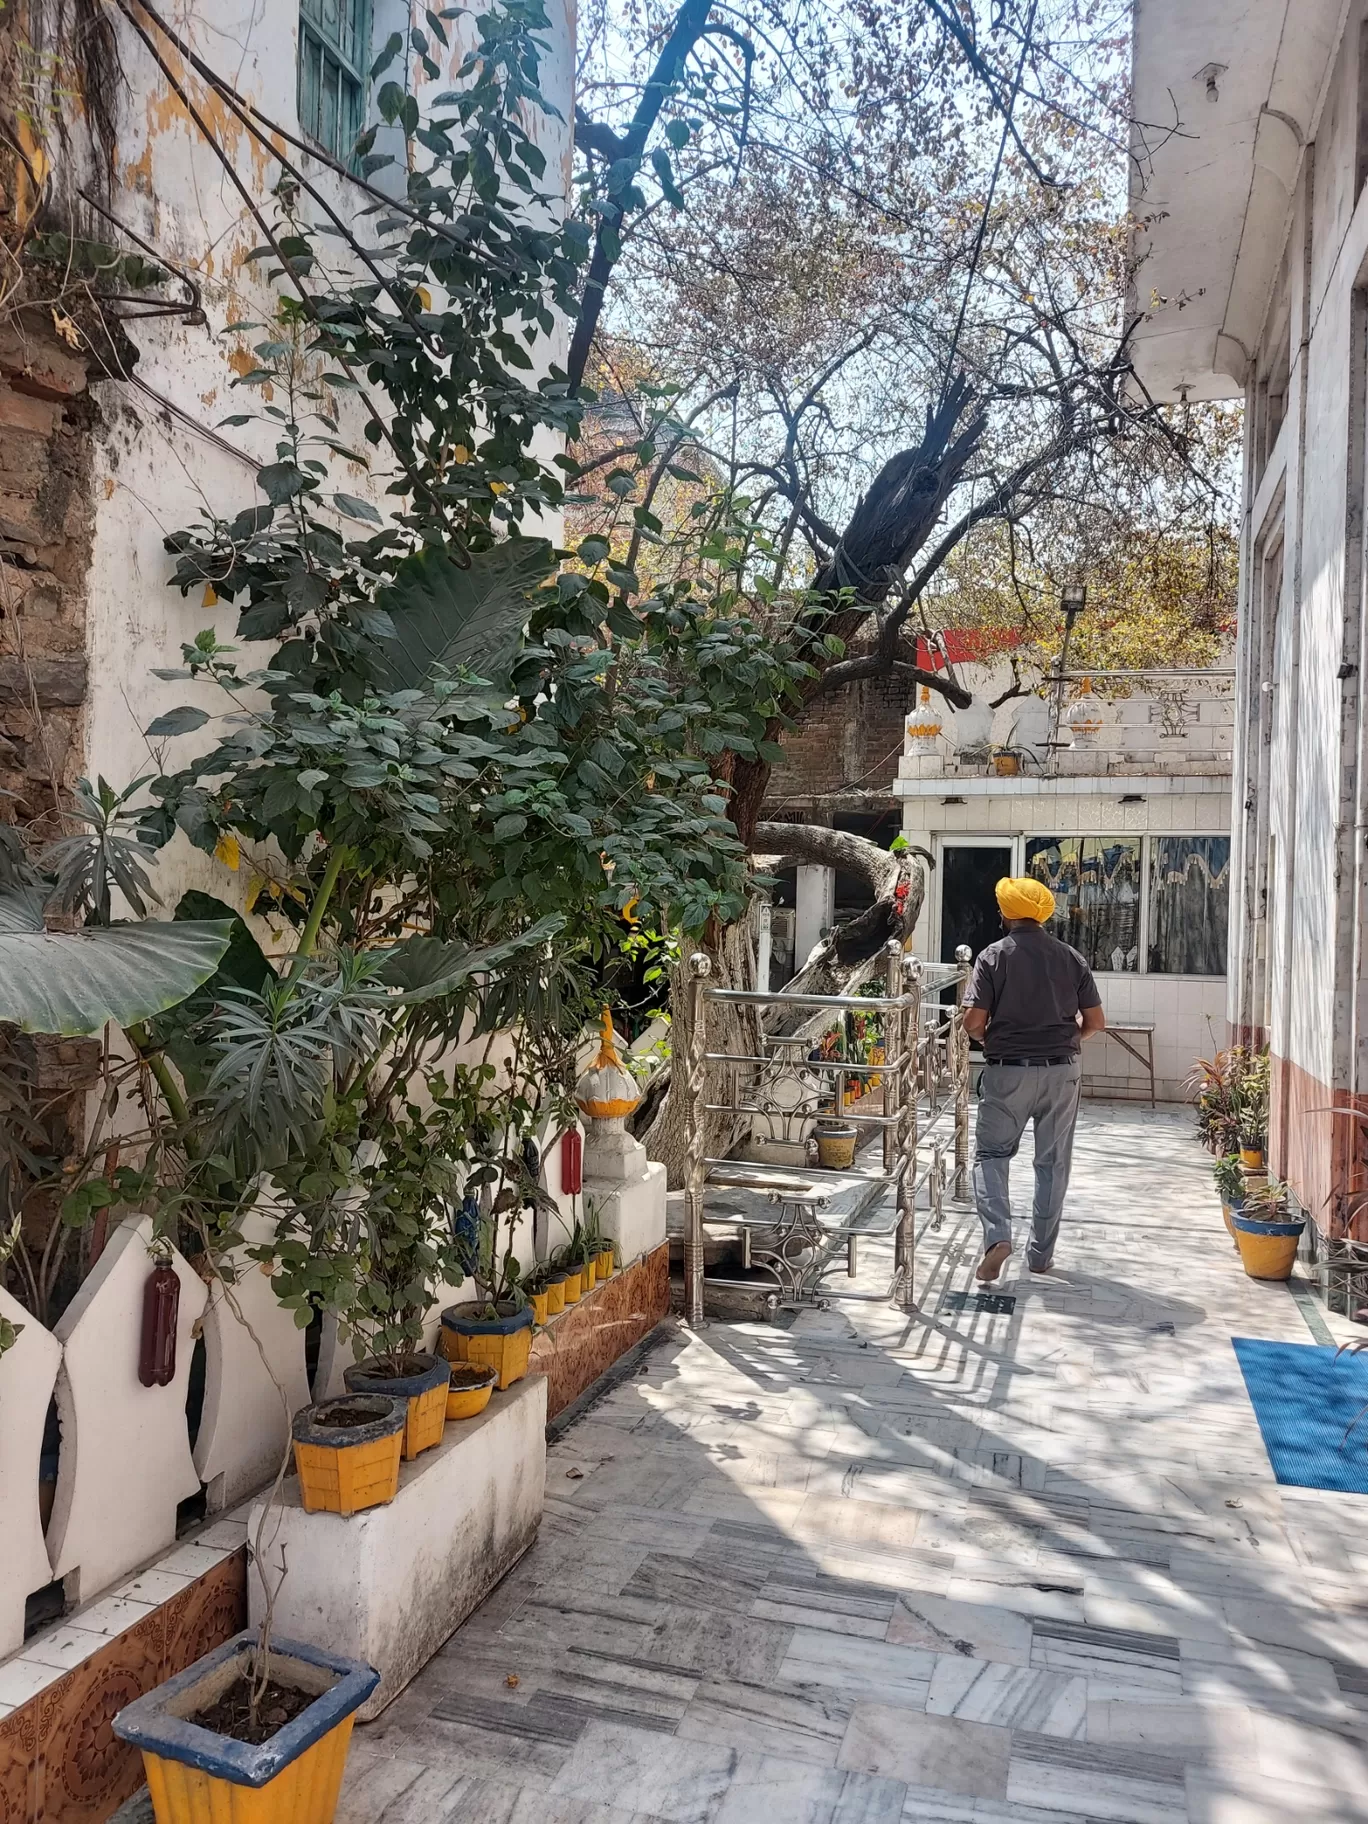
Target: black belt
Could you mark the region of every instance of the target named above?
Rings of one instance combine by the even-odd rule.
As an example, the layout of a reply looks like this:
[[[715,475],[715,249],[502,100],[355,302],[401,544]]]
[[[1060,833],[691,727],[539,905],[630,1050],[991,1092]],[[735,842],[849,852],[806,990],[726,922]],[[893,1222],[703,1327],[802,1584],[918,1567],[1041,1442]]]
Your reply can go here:
[[[995,1057],[985,1058],[985,1063],[989,1065],[1000,1065],[1012,1067],[1041,1066],[1057,1066],[1071,1064],[1077,1060],[1079,1054],[1075,1052],[1065,1055],[1040,1058],[999,1058]]]

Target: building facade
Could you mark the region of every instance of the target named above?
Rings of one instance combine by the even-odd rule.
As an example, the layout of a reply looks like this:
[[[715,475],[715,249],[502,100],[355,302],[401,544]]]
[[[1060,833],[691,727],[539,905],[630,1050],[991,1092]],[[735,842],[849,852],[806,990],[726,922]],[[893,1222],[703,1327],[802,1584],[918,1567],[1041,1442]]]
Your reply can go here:
[[[1032,874],[1051,886],[1058,908],[1051,930],[1083,952],[1098,978],[1111,1033],[1085,1054],[1085,1087],[1089,1093],[1181,1099],[1196,1060],[1224,1043],[1233,673],[1210,671],[1080,677],[1069,681],[1058,698],[1030,692],[989,707],[1013,682],[1008,666],[977,665],[958,671],[976,701],[957,713],[926,691],[905,726],[905,750],[894,789],[902,804],[903,835],[930,856],[928,891],[914,941],[919,955],[950,961],[961,943],[977,951],[1001,933],[992,887],[1004,876]]]
[[[1138,384],[1161,401],[1244,398],[1246,419],[1233,779],[1231,958],[1227,1019],[1234,1038],[1269,1045],[1273,1063],[1272,1162],[1312,1221],[1312,1243],[1337,1304],[1368,1227],[1357,1206],[1363,1181],[1363,1122],[1352,1110],[1368,1108],[1368,709],[1363,686],[1368,618],[1363,545],[1368,383],[1368,44],[1363,5],[1331,0],[1217,0],[1197,8],[1177,0],[1137,0],[1134,30],[1134,105],[1137,125],[1132,187],[1136,253],[1134,366]]]

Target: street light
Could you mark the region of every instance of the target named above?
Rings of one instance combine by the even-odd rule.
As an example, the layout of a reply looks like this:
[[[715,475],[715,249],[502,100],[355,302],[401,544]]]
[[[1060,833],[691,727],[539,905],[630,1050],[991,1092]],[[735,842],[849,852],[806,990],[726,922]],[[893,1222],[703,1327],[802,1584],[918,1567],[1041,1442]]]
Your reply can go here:
[[[1050,748],[1056,771],[1059,747],[1059,732],[1061,724],[1070,645],[1075,622],[1086,606],[1087,588],[1081,581],[1063,584],[1060,597],[1064,620],[1064,632],[1055,686]]]

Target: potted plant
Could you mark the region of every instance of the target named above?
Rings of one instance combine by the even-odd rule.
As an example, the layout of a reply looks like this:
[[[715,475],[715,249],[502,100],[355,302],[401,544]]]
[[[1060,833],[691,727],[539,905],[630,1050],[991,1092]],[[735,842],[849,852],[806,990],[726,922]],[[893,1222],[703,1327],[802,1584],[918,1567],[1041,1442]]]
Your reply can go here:
[[[819,1165],[825,1170],[846,1170],[852,1166],[858,1134],[855,1124],[832,1116],[821,1116],[816,1123],[816,1139]]]
[[[380,1676],[372,1668],[305,1644],[280,1639],[264,1649],[254,1629],[247,1629],[116,1714],[112,1726],[116,1737],[139,1747],[158,1824],[307,1824],[329,1824],[337,1805],[355,1713],[376,1688]]]
[[[523,1279],[523,1290],[532,1308],[534,1327],[544,1328],[549,1314],[549,1288],[550,1268],[545,1264],[536,1268]]]
[[[1231,1153],[1220,1157],[1213,1169],[1213,1176],[1222,1204],[1223,1219],[1234,1242],[1235,1234],[1232,1218],[1233,1211],[1242,1205],[1246,1183],[1238,1154]]]
[[[1242,1165],[1249,1171],[1263,1168],[1269,1117],[1269,1056],[1265,1051],[1251,1056],[1239,1079],[1236,1096],[1236,1118]]]
[[[991,751],[991,760],[994,773],[1002,777],[1014,777],[1020,775],[1024,749],[1003,745],[993,747]]]
[[[1267,1183],[1247,1190],[1240,1210],[1231,1216],[1244,1269],[1249,1278],[1284,1281],[1290,1277],[1306,1219],[1292,1217],[1289,1212],[1287,1185],[1272,1179]]]
[[[517,1225],[529,1186],[516,1182],[526,1173],[516,1160],[507,1158],[500,1163],[513,1182],[505,1182],[490,1201],[488,1210],[482,1218],[477,1256],[472,1269],[478,1296],[472,1304],[450,1307],[441,1313],[440,1349],[450,1361],[485,1364],[496,1369],[498,1390],[505,1390],[526,1374],[529,1362],[534,1311],[522,1284],[514,1243]]]
[[[448,1363],[449,1379],[446,1412],[447,1420],[464,1420],[477,1416],[488,1404],[498,1379],[498,1370],[491,1365],[480,1363]]]
[[[398,1489],[400,1463],[409,1422],[409,1401],[393,1393],[381,1395],[354,1393],[306,1405],[295,1414],[291,1426],[293,1456],[305,1511],[348,1515],[392,1501]]]

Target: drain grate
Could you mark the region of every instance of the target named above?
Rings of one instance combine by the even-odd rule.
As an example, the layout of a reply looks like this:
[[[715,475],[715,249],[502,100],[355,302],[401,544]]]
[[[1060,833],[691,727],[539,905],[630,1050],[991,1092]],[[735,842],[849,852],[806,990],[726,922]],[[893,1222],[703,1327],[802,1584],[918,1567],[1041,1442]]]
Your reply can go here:
[[[1005,1315],[1014,1312],[1016,1301],[1016,1294],[963,1291],[947,1291],[943,1297],[940,1309],[946,1311],[970,1311],[994,1315]]]

